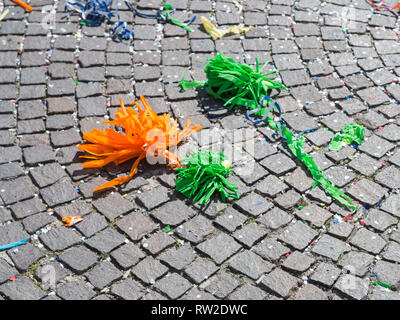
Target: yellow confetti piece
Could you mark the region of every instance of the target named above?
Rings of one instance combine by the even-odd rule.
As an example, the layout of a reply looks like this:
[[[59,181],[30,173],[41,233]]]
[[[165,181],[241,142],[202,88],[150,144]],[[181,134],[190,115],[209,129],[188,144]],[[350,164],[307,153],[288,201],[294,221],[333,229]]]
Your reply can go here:
[[[233,2],[236,6],[238,8],[238,12],[240,15],[241,11],[242,13],[243,7],[238,1],[234,0],[233,1]]]
[[[0,22],[6,17],[9,12],[9,9],[6,9],[0,16]]]
[[[206,18],[203,16],[201,16],[203,26],[207,33],[211,36],[213,40],[216,40],[228,34],[236,34],[248,32],[254,28],[253,26],[245,27],[242,25],[233,26],[228,28],[223,29],[219,29],[211,22]]]

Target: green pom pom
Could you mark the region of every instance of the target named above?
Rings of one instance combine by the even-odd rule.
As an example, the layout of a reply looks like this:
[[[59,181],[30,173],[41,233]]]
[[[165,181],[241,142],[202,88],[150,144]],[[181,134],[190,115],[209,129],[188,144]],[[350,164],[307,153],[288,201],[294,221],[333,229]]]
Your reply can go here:
[[[226,202],[228,198],[240,199],[236,191],[238,188],[232,183],[226,180],[226,179],[231,171],[230,168],[231,165],[224,154],[220,152],[216,153],[207,150],[203,150],[199,152],[191,152],[190,156],[186,157],[182,162],[185,166],[175,169],[177,170],[176,189],[188,198],[193,198],[193,202],[202,205],[206,205],[215,192],[219,192],[222,201]]]
[[[188,81],[182,80],[180,84],[184,90],[194,88],[205,86],[208,93],[214,97],[225,101],[224,105],[231,109],[236,106],[248,108],[252,110],[258,108],[258,104],[262,97],[270,95],[273,89],[282,89],[289,90],[280,82],[275,80],[275,73],[279,70],[273,70],[265,73],[264,70],[270,62],[266,62],[260,69],[257,57],[256,62],[255,69],[249,65],[236,62],[231,58],[226,56],[222,53],[218,53],[214,58],[208,60],[208,64],[205,68],[205,72],[207,77],[207,81]],[[266,111],[264,110],[258,114],[262,115]]]

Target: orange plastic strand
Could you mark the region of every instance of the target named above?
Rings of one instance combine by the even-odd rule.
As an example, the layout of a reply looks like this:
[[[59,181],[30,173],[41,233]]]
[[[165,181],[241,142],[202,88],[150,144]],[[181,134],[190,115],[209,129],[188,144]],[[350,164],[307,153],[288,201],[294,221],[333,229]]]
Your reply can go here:
[[[24,8],[27,11],[31,12],[34,9],[31,6],[19,0],[10,0]]]
[[[87,152],[80,158],[90,159],[84,163],[84,168],[98,168],[103,167],[110,163],[118,165],[131,159],[136,159],[128,176],[116,178],[94,189],[95,192],[113,187],[129,181],[137,172],[140,161],[144,159],[150,151],[153,156],[162,157],[168,162],[171,168],[175,168],[180,166],[178,157],[167,149],[170,147],[175,146],[184,138],[197,131],[201,130],[201,126],[197,125],[190,128],[190,122],[189,120],[184,129],[180,132],[177,126],[177,120],[171,120],[169,114],[158,115],[152,110],[143,96],[139,96],[144,108],[142,109],[136,101],[130,103],[138,108],[135,110],[131,107],[125,107],[122,101],[120,100],[121,107],[115,115],[116,120],[110,121],[104,121],[103,123],[117,126],[123,129],[122,133],[110,128],[104,130],[94,129],[83,134],[83,138],[91,143],[78,145],[78,149]]]

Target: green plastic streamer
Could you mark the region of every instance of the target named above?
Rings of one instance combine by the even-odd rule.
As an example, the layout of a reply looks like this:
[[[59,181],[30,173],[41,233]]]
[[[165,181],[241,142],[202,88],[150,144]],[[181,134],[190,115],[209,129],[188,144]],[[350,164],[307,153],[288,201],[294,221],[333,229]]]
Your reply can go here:
[[[306,153],[303,148],[305,140],[303,136],[300,136],[295,139],[291,131],[285,126],[280,123],[276,124],[270,115],[267,118],[268,125],[274,130],[278,132],[280,127],[283,137],[286,141],[287,145],[289,149],[295,157],[299,159],[307,168],[314,179],[315,180],[311,187],[315,187],[320,185],[324,190],[341,204],[347,208],[353,210],[357,210],[357,208],[352,202],[351,198],[345,194],[339,189],[332,185],[332,183],[323,175],[323,170],[318,167],[311,156]]]
[[[213,58],[208,60],[209,62],[205,69],[207,77],[207,81],[187,81],[183,80],[179,83],[184,90],[192,88],[206,87],[208,93],[216,98],[225,101],[224,105],[231,109],[235,106],[239,107],[245,107],[251,110],[259,108],[259,101],[264,97],[269,95],[273,89],[283,89],[288,90],[282,83],[266,77],[275,73],[278,71],[274,70],[267,73],[261,73],[268,64],[267,61],[260,70],[257,58],[255,69],[245,64],[235,62],[232,58],[227,57],[220,53]],[[303,149],[304,141],[304,137],[300,136],[294,139],[292,132],[284,125],[276,121],[268,114],[266,120],[271,129],[281,133],[286,142],[289,149],[295,157],[299,159],[308,169],[314,180],[313,187],[319,185],[331,196],[346,208],[353,210],[357,209],[350,198],[339,189],[332,185],[330,181],[324,177],[323,172],[316,164],[312,158]],[[254,114],[257,115],[263,115],[267,112],[268,108],[262,108]],[[268,105],[273,100],[269,100]],[[186,180],[189,184],[190,179]]]
[[[171,18],[171,16],[169,12],[167,12],[166,11],[165,16],[167,19],[167,20],[176,25],[182,28],[187,31],[192,32],[193,32],[193,30],[185,24],[175,19]],[[167,10],[171,10],[173,9],[171,5],[167,4],[165,4],[164,9]]]
[[[335,135],[332,139],[329,144],[329,149],[334,151],[338,151],[340,150],[346,145],[356,142],[358,144],[362,144],[365,133],[365,130],[363,126],[356,124],[350,124],[345,126],[341,133]]]
[[[207,150],[203,150],[199,152],[191,152],[190,155],[183,160],[184,167],[177,168],[176,189],[188,198],[194,197],[193,202],[202,205],[207,204],[211,197],[215,192],[219,192],[221,198],[225,203],[228,198],[240,199],[236,191],[238,188],[232,183],[226,180],[229,174],[233,170],[230,170],[230,164],[224,154],[220,152],[216,153]]]
[[[222,53],[218,53],[214,58],[208,60],[208,64],[205,68],[205,72],[207,76],[207,81],[180,81],[180,85],[184,90],[193,88],[206,87],[206,92],[216,98],[225,101],[224,105],[231,109],[235,106],[239,107],[245,107],[251,110],[258,108],[258,101],[264,96],[270,96],[273,89],[281,90],[282,89],[288,90],[280,81],[274,81],[275,77],[274,74],[279,70],[274,70],[264,73],[262,72],[270,62],[267,62],[260,68],[257,57],[256,60],[255,70],[250,66],[246,64],[238,63],[231,58],[226,56]],[[264,110],[255,114],[260,115],[265,114]]]

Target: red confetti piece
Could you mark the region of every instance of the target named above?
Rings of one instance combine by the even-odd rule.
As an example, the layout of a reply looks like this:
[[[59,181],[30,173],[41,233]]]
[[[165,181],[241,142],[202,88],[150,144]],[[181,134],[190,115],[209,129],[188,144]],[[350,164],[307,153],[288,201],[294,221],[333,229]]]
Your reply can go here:
[[[346,221],[350,219],[352,216],[352,214],[348,214],[345,218],[342,219],[342,221]]]
[[[10,279],[11,281],[15,281],[16,279],[16,277],[15,276],[11,276]]]

